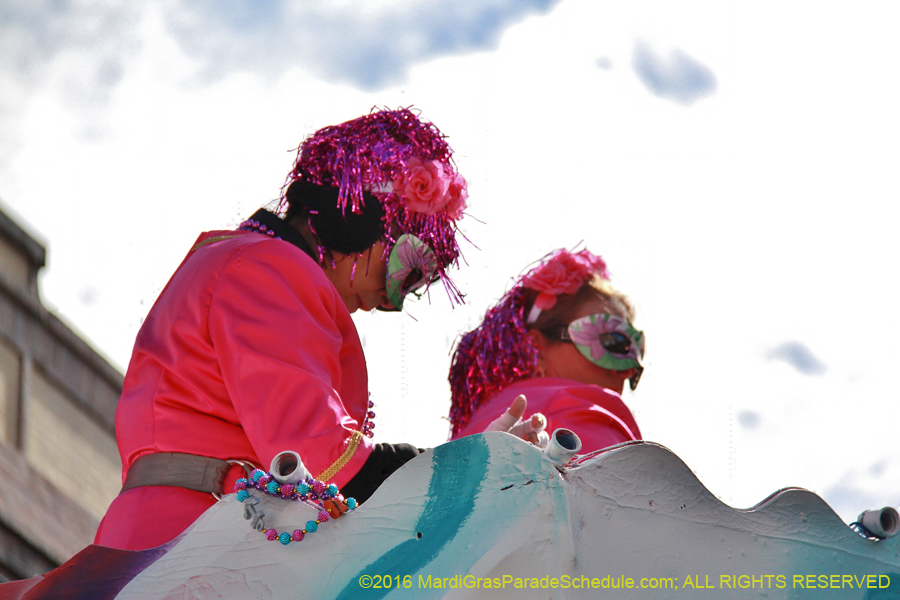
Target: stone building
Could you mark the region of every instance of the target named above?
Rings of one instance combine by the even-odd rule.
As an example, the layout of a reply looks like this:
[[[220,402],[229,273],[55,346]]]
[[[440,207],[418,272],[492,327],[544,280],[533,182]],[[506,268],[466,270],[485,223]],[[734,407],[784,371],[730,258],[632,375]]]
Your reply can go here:
[[[37,280],[38,273],[45,263],[45,248],[0,210],[0,483],[0,581],[30,577],[54,568],[91,543],[100,519],[121,485],[121,467],[114,435],[114,415],[123,380],[122,375],[40,303]]]

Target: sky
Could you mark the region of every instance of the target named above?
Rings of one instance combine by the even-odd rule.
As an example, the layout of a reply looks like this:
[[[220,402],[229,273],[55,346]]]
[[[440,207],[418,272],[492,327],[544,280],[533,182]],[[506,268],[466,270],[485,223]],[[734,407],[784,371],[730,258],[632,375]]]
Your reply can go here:
[[[469,209],[461,224],[465,263],[453,278],[466,294],[466,306],[453,308],[440,288],[399,314],[356,314],[369,365],[379,440],[433,446],[447,439],[449,353],[458,335],[469,330],[527,267],[553,249],[581,245],[606,258],[615,285],[633,298],[647,339],[646,369],[638,391],[624,393],[645,437],[676,452],[714,494],[735,507],[748,508],[783,486],[807,487],[819,494],[848,522],[864,509],[900,504],[900,458],[893,432],[898,414],[893,372],[900,355],[896,270],[900,84],[895,74],[900,45],[895,28],[900,7],[886,0],[827,6],[809,1],[754,3],[568,0],[338,0],[327,2],[172,0],[134,4],[93,0],[0,1],[0,206],[49,249],[40,282],[43,302],[123,371],[141,320],[199,232],[232,227],[277,196],[301,139],[318,128],[353,118],[377,106],[414,106],[447,135],[460,171],[469,180]]]

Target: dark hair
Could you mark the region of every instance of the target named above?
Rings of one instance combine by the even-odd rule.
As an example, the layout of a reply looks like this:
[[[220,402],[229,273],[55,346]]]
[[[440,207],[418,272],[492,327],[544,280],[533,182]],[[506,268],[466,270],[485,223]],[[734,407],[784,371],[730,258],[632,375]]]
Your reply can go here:
[[[285,197],[288,206],[285,217],[287,221],[300,217],[307,220],[313,233],[317,236],[325,248],[347,254],[360,252],[370,247],[384,236],[384,209],[377,197],[364,191],[362,205],[357,212],[353,212],[350,206],[340,207],[338,202],[339,188],[310,183],[303,180],[296,180],[289,185],[285,193]]]

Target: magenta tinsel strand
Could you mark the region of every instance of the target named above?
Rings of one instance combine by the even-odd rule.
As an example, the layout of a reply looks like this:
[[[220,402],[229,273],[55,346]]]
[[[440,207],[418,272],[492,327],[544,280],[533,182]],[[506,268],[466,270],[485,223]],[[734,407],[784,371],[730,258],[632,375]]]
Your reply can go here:
[[[447,274],[447,268],[452,265],[458,267],[459,248],[455,238],[456,228],[454,223],[444,212],[430,215],[409,211],[394,196],[390,196],[385,205],[385,215],[384,219],[386,223],[397,223],[401,230],[412,233],[427,243],[433,250],[438,262],[438,273],[451,300],[458,304],[462,304],[463,296]]]
[[[525,291],[521,286],[516,286],[499,304],[488,311],[481,325],[476,329],[463,336],[454,353],[449,377],[452,393],[450,417],[454,436],[467,424],[473,412],[485,400],[493,396],[517,380],[533,375],[536,371],[537,355],[524,322]]]
[[[342,210],[357,212],[361,209],[364,189],[380,199],[384,208],[384,236],[388,243],[387,253],[395,241],[390,235],[391,228],[395,223],[401,231],[415,235],[432,247],[439,265],[438,272],[451,299],[461,304],[462,295],[449,279],[445,270],[451,265],[458,266],[459,249],[455,237],[457,230],[454,222],[444,211],[434,214],[415,213],[407,210],[404,200],[395,193],[385,193],[386,186],[403,174],[407,161],[411,158],[441,161],[448,175],[456,175],[452,152],[443,135],[433,124],[422,120],[407,107],[396,110],[375,109],[369,114],[339,125],[324,127],[305,139],[297,150],[295,164],[284,185],[278,211],[283,212],[286,208],[285,194],[288,186],[295,180],[301,179],[320,185],[339,187],[338,204]]]

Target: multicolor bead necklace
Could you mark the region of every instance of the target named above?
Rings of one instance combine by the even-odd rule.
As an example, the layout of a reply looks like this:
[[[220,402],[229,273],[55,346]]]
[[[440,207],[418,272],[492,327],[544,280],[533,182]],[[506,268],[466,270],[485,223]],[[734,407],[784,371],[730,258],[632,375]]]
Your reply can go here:
[[[356,509],[357,503],[354,498],[344,498],[335,484],[328,484],[310,477],[296,484],[286,483],[280,484],[271,473],[267,473],[259,469],[254,469],[248,478],[240,478],[235,483],[235,491],[240,502],[245,503],[245,519],[253,519],[252,525],[264,534],[269,541],[278,541],[285,546],[293,541],[302,541],[306,535],[317,531],[320,524],[341,517],[345,512]],[[308,521],[303,529],[296,529],[291,533],[286,532],[278,533],[274,528],[266,529],[263,520],[264,514],[256,510],[255,506],[259,500],[250,493],[249,489],[255,489],[270,495],[294,501],[299,501],[318,510],[317,519]]]

